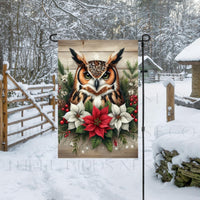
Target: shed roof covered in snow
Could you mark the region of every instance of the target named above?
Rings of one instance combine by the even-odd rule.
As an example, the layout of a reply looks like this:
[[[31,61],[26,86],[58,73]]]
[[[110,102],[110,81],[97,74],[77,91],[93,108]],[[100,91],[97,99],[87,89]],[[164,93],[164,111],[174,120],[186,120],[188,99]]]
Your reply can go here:
[[[164,70],[158,65],[148,56],[144,56],[144,66],[146,70],[151,69],[162,70],[160,71]],[[142,57],[138,57],[138,65],[140,69],[142,65]]]
[[[181,64],[192,64],[199,63],[200,61],[200,38],[197,39],[192,43],[188,46],[183,49],[175,58],[175,60]]]

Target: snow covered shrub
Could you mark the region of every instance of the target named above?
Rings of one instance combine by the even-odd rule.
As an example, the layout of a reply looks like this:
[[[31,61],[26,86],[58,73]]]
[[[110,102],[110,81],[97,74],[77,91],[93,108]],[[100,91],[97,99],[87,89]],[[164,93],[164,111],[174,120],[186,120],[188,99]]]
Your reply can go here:
[[[172,135],[164,135],[156,139],[153,146],[154,154],[155,171],[157,176],[164,182],[168,182],[173,181],[175,185],[179,187],[192,186],[200,187],[200,157],[199,134],[192,137],[188,136],[180,137],[180,134],[174,134]]]

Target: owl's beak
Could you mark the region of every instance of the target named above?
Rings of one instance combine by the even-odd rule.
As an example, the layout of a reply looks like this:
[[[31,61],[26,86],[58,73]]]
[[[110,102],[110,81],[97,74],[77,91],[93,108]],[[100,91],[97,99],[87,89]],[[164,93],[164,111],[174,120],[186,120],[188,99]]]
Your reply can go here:
[[[99,87],[99,80],[97,78],[94,83],[94,85],[96,89],[97,91]]]

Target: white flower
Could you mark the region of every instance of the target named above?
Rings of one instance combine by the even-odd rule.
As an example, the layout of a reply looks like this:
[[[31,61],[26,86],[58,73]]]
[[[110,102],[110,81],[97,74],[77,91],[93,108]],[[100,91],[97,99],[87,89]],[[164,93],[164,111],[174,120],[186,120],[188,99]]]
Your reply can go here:
[[[66,75],[68,74],[64,75],[61,77],[61,81],[65,83],[67,82],[68,75]]]
[[[111,107],[112,113],[109,114],[110,117],[112,117],[112,119],[110,123],[110,125],[112,128],[116,128],[118,131],[118,136],[121,129],[129,131],[129,122],[133,119],[130,114],[126,112],[126,108],[125,104],[121,105],[120,107],[114,104],[113,103]]]
[[[80,102],[76,105],[72,103],[71,102],[70,111],[66,113],[63,117],[68,121],[68,129],[70,130],[78,127],[82,124],[84,123],[83,117],[90,115],[90,113],[86,111],[85,112],[85,108],[83,103],[82,101]]]

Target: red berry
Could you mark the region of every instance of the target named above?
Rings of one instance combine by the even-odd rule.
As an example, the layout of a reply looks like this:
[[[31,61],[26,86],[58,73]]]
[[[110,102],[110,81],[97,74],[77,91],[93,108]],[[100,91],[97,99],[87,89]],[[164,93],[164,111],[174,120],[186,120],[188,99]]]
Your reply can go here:
[[[68,123],[67,119],[65,123],[68,124]]]
[[[134,110],[134,113],[138,113],[138,110]]]
[[[65,134],[64,137],[68,137],[69,135],[70,134]]]
[[[71,133],[70,129],[68,132],[69,133]]]
[[[136,109],[138,109],[138,105],[137,104]]]
[[[60,124],[63,125],[64,123],[63,119],[62,121],[61,119]]]
[[[133,120],[136,122],[138,122],[138,119],[136,118]]]
[[[61,88],[62,87],[59,87],[59,91]]]
[[[69,109],[66,109],[66,112],[69,112]]]
[[[134,103],[130,103],[130,106],[134,105],[132,104]]]
[[[68,104],[66,104],[65,107],[68,108]]]
[[[138,102],[135,101],[132,103],[136,104]]]
[[[132,117],[135,117],[133,116],[135,115],[131,114]]]
[[[133,101],[133,98],[131,98],[130,101]]]
[[[66,109],[64,108],[60,109],[63,111]]]

